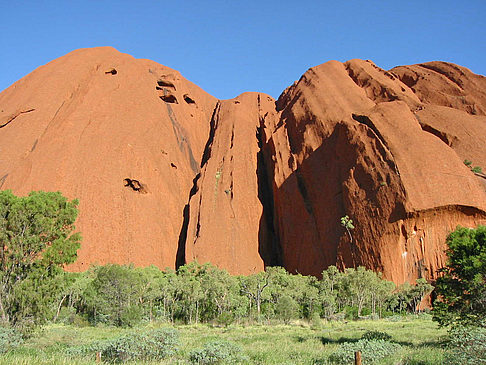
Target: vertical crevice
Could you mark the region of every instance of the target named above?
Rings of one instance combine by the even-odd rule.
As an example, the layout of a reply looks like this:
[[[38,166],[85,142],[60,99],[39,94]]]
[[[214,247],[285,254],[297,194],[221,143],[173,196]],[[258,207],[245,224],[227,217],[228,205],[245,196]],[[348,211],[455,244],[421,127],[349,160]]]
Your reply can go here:
[[[0,187],[1,189],[3,185],[9,174],[8,173],[6,174],[0,178]]]
[[[268,154],[268,150],[274,151],[273,142],[266,143],[266,136],[264,128],[264,118],[260,118],[260,125],[257,129],[256,136],[258,143],[259,151],[257,154],[257,170],[256,170],[258,186],[258,197],[262,205],[263,211],[260,219],[259,232],[259,253],[264,263],[265,267],[270,266],[283,266],[282,252],[278,232],[275,228],[276,219],[275,215],[273,189],[273,180],[274,170],[273,161]]]
[[[202,175],[200,171],[193,180],[193,185],[190,191],[187,204],[184,207],[182,217],[183,219],[178,241],[178,247],[176,255],[175,264],[176,269],[186,264],[186,251],[187,233],[190,220],[190,206],[191,198],[198,192],[198,181]],[[220,103],[218,100],[213,112],[210,123],[210,130],[208,138],[202,157],[200,167],[202,168],[207,162],[211,154],[211,150],[216,128],[216,116],[220,107]]]
[[[206,144],[205,147],[201,161],[200,167],[202,168],[207,162],[211,154],[211,151],[216,129],[216,116],[220,108],[220,102],[218,101],[213,112],[210,123],[210,133]]]
[[[192,197],[196,194],[198,190],[197,183],[201,175],[199,172],[193,180],[193,185],[191,189],[189,194],[188,203],[184,206],[183,213],[183,220],[179,236],[178,243],[178,247],[176,255],[176,260],[175,265],[176,269],[186,264],[186,258],[185,254],[186,248],[187,232],[190,219],[190,201]]]

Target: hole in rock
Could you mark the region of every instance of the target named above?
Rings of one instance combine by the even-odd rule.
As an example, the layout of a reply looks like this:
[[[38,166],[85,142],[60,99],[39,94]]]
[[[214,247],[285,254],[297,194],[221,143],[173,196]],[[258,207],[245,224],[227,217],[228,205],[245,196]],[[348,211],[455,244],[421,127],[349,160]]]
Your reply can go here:
[[[111,69],[105,72],[105,74],[117,75],[115,74],[117,74],[117,70],[114,68]]]
[[[124,186],[127,187],[131,188],[134,191],[141,193],[147,193],[145,185],[141,183],[137,180],[128,178],[125,178],[124,181]]]
[[[192,98],[187,95],[189,94],[185,94],[183,97],[185,102],[189,104],[195,104],[195,102]]]
[[[161,99],[164,101],[168,103],[173,103],[178,104],[178,102],[175,96],[171,94],[167,94],[169,95],[161,95],[160,98]]]
[[[177,166],[173,163],[169,164],[172,165],[170,166],[176,169],[177,169]]]
[[[174,90],[176,89],[174,84],[171,82],[167,80],[163,80],[159,79],[157,82],[158,87],[166,87],[173,88]]]

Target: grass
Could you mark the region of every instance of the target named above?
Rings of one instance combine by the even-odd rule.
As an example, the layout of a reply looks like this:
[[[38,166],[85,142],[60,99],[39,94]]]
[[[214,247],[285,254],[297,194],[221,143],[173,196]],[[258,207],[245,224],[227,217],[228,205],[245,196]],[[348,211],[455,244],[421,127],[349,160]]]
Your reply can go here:
[[[428,318],[408,317],[397,321],[380,320],[376,321],[325,322],[312,326],[304,321],[297,321],[289,325],[277,324],[247,325],[232,325],[226,328],[216,327],[209,325],[189,325],[173,326],[179,331],[181,346],[176,358],[162,362],[154,362],[149,364],[188,364],[189,353],[196,348],[200,348],[208,341],[219,339],[227,340],[239,344],[252,364],[327,364],[329,355],[338,348],[341,343],[358,340],[364,332],[372,330],[386,332],[392,336],[392,341],[402,344],[402,350],[391,357],[379,363],[383,365],[437,365],[443,363],[444,353],[440,346],[441,337],[447,333]],[[116,337],[130,330],[110,327],[81,327],[58,325],[50,325],[37,332],[21,346],[0,358],[0,364],[32,365],[45,364],[73,364],[77,365],[94,364],[94,353],[92,359],[78,359],[65,357],[64,352],[68,347]],[[156,323],[140,327],[164,327],[169,325]]]

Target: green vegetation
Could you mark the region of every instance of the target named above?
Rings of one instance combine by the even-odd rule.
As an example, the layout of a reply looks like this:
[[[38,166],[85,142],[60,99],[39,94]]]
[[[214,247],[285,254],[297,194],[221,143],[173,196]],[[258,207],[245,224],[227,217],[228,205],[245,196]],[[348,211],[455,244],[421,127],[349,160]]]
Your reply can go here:
[[[316,329],[306,321],[296,320],[287,325],[270,320],[261,324],[245,325],[233,324],[227,327],[221,327],[209,324],[175,325],[156,323],[146,323],[136,328],[124,328],[101,325],[94,327],[88,326],[84,327],[57,324],[45,326],[42,330],[38,330],[22,345],[0,357],[0,365],[13,364],[31,365],[46,364],[94,364],[95,354],[98,350],[97,343],[116,343],[117,339],[139,333],[149,333],[154,330],[167,330],[176,332],[177,343],[169,347],[176,350],[173,354],[160,360],[134,361],[129,364],[189,364],[197,358],[206,361],[225,358],[220,364],[236,363],[249,364],[332,364],[329,359],[345,343],[357,343],[367,331],[377,331],[389,334],[391,338],[388,342],[400,349],[375,363],[380,365],[404,364],[443,365],[447,350],[441,346],[442,338],[447,332],[430,319],[430,316],[422,314],[398,316],[380,320],[340,321],[331,321],[321,320],[320,328]],[[91,346],[91,350],[82,354],[74,354],[72,349]],[[102,359],[107,360],[106,354],[102,353]],[[420,358],[423,362],[411,362]]]
[[[160,360],[174,356],[177,352],[179,344],[178,339],[178,333],[173,329],[164,328],[166,329],[153,329],[142,331],[128,332],[119,337],[107,340],[91,342],[85,345],[71,347],[66,350],[66,355],[90,358],[99,351],[102,355],[103,360],[112,362],[143,361],[151,361]]]
[[[21,345],[23,341],[21,334],[11,328],[8,328],[0,327],[0,354],[2,354]]]
[[[434,305],[434,319],[443,325],[454,325],[459,324],[486,327],[486,226],[480,226],[476,229],[472,229],[459,227],[447,237],[448,248],[447,252],[448,260],[446,267],[442,270],[443,276],[438,279],[436,291],[439,296]]]
[[[237,363],[248,362],[248,358],[242,354],[242,348],[232,342],[221,340],[214,340],[216,341],[207,342],[202,348],[191,351],[189,357],[192,364],[204,364]]]
[[[415,312],[418,304],[433,287],[424,280],[418,280],[416,285],[405,285],[398,288],[391,282],[382,279],[381,275],[362,267],[346,269],[343,273],[332,266],[323,272],[321,281],[311,276],[293,275],[278,267],[269,267],[267,271],[248,276],[235,277],[209,264],[202,265],[194,262],[175,270],[162,271],[155,267],[141,268],[117,265],[97,266],[84,273],[66,273],[59,279],[61,289],[52,305],[58,305],[58,314],[53,319],[68,324],[96,325],[100,324],[131,327],[143,321],[193,324],[204,322],[216,323],[227,326],[234,322],[240,323],[256,321],[277,320],[287,323],[299,319],[325,318],[329,320],[343,318],[353,319],[362,318],[379,318],[400,313]]]
[[[350,217],[346,215],[346,216],[341,217],[341,224],[346,230],[350,239],[350,242],[354,241],[353,240],[351,233],[351,230],[355,228],[353,223],[352,219],[348,218]]]
[[[448,351],[446,355],[446,364],[468,364],[473,365],[486,364],[486,328],[475,327],[457,327],[452,329],[450,336],[450,340],[448,344]]]
[[[424,279],[418,279],[414,285],[406,283],[398,287],[364,267],[348,268],[341,272],[333,265],[322,272],[322,279],[290,273],[279,267],[269,267],[266,271],[248,276],[231,276],[225,271],[208,264],[191,263],[174,270],[162,271],[155,267],[139,268],[123,265],[96,266],[83,273],[68,273],[61,270],[64,265],[74,262],[80,239],[79,234],[73,233],[78,201],[69,202],[59,193],[32,192],[28,197],[16,197],[9,191],[0,191],[0,355],[0,364],[91,364],[97,352],[107,362],[202,364],[348,364],[356,351],[361,351],[365,364],[481,364],[486,362],[486,226],[475,229],[459,228],[447,238],[449,260],[437,282],[437,298],[433,317],[439,324],[432,322],[429,315],[418,311],[419,305],[434,287]],[[346,215],[341,222],[352,240],[353,221]],[[438,325],[451,325],[449,336]]]
[[[59,290],[59,282],[58,278],[62,273],[62,266],[75,261],[76,252],[80,245],[80,234],[73,234],[75,220],[77,216],[77,201],[68,202],[60,193],[32,192],[26,197],[17,197],[9,191],[0,191],[0,320],[4,325],[8,324],[25,327],[30,327],[34,324],[43,322],[51,317],[52,313],[51,301],[56,295]]]
[[[335,352],[331,354],[330,359],[332,363],[345,365],[353,362],[355,352],[359,350],[362,354],[362,359],[365,364],[372,364],[376,363],[382,359],[389,357],[401,349],[401,345],[396,343],[391,342],[384,340],[372,340],[362,339],[356,342],[346,342],[340,345],[340,346]]]
[[[477,173],[482,173],[482,168],[479,166],[472,166],[472,161],[466,159],[465,161],[464,159],[464,164],[471,169],[472,172]]]

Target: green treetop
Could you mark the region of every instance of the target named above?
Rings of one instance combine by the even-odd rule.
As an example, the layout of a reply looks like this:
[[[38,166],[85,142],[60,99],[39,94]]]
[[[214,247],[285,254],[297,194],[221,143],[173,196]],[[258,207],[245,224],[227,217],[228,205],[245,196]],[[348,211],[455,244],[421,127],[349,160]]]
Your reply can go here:
[[[76,199],[70,202],[58,192],[31,192],[27,197],[17,197],[10,191],[0,191],[0,319],[5,323],[15,323],[25,317],[36,317],[34,312],[45,310],[44,301],[46,297],[44,290],[53,290],[53,285],[48,285],[48,281],[61,271],[63,265],[75,262],[77,250],[80,246],[80,237],[79,233],[73,233],[75,220],[78,213]]]

